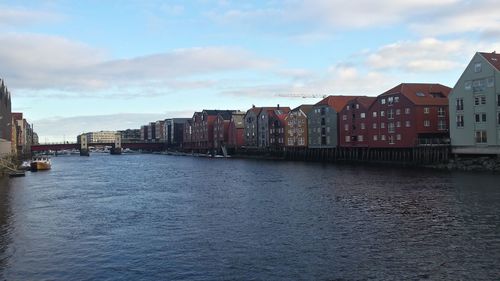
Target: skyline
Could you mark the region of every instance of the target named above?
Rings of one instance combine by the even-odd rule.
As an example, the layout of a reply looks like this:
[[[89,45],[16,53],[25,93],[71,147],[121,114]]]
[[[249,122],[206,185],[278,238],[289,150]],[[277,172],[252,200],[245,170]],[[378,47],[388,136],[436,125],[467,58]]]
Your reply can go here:
[[[294,107],[304,103],[316,103],[320,98],[308,99],[285,97],[289,95],[362,95],[375,96],[401,83],[437,83],[453,87],[475,52],[500,51],[500,7],[493,1],[464,1],[452,0],[430,1],[350,1],[258,1],[251,4],[228,1],[195,0],[191,1],[147,1],[118,1],[74,3],[70,1],[5,1],[0,4],[0,75],[12,93],[12,109],[23,113],[34,126],[42,142],[68,140],[84,131],[115,130],[138,127],[148,122],[171,117],[191,117],[193,112],[205,109],[235,109],[246,110],[254,104],[258,106],[280,105]]]

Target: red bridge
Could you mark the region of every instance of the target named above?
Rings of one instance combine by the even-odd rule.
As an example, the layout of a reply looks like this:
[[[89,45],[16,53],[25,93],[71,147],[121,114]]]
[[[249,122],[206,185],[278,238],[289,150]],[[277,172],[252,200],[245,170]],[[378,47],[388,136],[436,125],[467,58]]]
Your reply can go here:
[[[54,144],[40,144],[31,146],[31,151],[33,152],[50,151],[48,150],[55,151],[68,150],[75,149],[80,150],[80,143],[56,143]],[[133,143],[121,143],[121,147],[124,149],[139,150],[156,151],[160,151],[165,150],[166,144],[162,143],[139,143],[135,142]],[[114,143],[89,143],[88,146],[107,146],[114,147]]]

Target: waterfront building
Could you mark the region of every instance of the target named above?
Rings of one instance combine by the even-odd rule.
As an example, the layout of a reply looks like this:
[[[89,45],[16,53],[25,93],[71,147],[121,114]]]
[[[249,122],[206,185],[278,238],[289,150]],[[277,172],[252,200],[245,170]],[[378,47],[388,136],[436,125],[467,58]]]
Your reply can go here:
[[[32,144],[34,145],[38,145],[39,143],[39,138],[37,133],[33,132]]]
[[[276,151],[284,150],[285,145],[285,133],[286,121],[285,119],[288,113],[281,113],[284,111],[278,110],[273,110],[268,113],[269,123],[269,142],[268,146],[272,149]]]
[[[148,126],[148,137],[147,141],[150,142],[155,142],[156,140],[156,122],[150,122]]]
[[[165,120],[165,126],[164,131],[165,129],[167,147],[170,148],[177,148],[182,146],[184,134],[184,126],[186,122],[187,121],[192,119],[189,118],[171,118]]]
[[[229,128],[233,115],[240,115],[245,113],[240,111],[223,111],[218,113],[214,123],[213,134],[214,144],[214,148],[218,151],[220,148],[225,147],[227,148],[227,145],[229,141]]]
[[[241,111],[237,112],[235,112],[232,114],[230,122],[228,128],[228,148],[233,149],[231,150],[236,150],[242,146],[244,145],[244,136],[245,124],[244,122],[246,113]]]
[[[10,154],[12,151],[12,128],[11,105],[11,95],[4,83],[3,79],[0,79],[0,157],[6,155]]]
[[[371,119],[369,115],[372,104],[376,101],[377,97],[358,96],[347,103],[339,114],[339,146],[344,147],[368,147],[369,141],[369,126],[373,126],[370,121]]]
[[[477,52],[473,57],[455,85],[449,97],[450,125],[450,132],[452,149],[453,153],[462,154],[500,154],[500,86],[500,55],[495,52],[489,53]]]
[[[194,146],[192,141],[193,137],[193,132],[192,119],[189,119],[185,121],[183,127],[183,133],[182,148],[187,149],[192,149]]]
[[[413,83],[402,83],[378,96],[376,100],[371,106],[367,117],[368,135],[369,141],[368,146],[382,148],[397,147],[401,148],[406,147],[414,147],[419,145],[446,144],[449,139],[448,122],[449,118],[448,109],[448,96],[451,90],[450,88],[439,84]]]
[[[253,105],[251,109],[247,110],[247,111],[244,117],[244,145],[248,147],[257,147],[258,145],[258,131],[259,133],[257,118],[260,112],[264,108],[260,107],[255,107],[255,105]]]
[[[285,145],[289,147],[308,147],[308,124],[307,117],[310,112],[313,108],[313,105],[301,105],[294,109],[289,112],[285,118]]]
[[[354,99],[357,96],[329,96],[314,105],[308,116],[308,146],[311,148],[335,148],[338,144],[338,114],[350,100]]]
[[[155,142],[161,142],[165,143],[167,138],[166,134],[165,125],[165,120],[159,120],[155,122]]]
[[[269,107],[263,108],[257,116],[257,124],[258,130],[257,135],[258,147],[264,149],[270,147],[270,128],[276,118],[270,119],[270,116],[276,116],[288,113],[291,109],[288,107],[281,107],[278,104],[277,107]]]
[[[11,149],[13,153],[21,155],[28,155],[31,151],[31,146],[33,142],[33,131],[32,127],[23,116],[23,113],[15,112],[11,115],[12,124],[11,135],[12,140],[15,144],[15,148],[12,144]]]
[[[237,110],[204,110],[201,112],[195,112],[192,119],[192,124],[194,131],[192,138],[192,143],[194,146],[194,148],[203,151],[208,151],[214,149],[214,124],[218,114],[220,113],[225,114],[230,114]]]
[[[140,136],[141,140],[142,141],[147,141],[148,139],[149,126],[148,125],[144,125],[142,126],[141,126],[140,130],[141,138]]]
[[[139,142],[143,139],[141,138],[142,126],[141,129],[129,129],[118,131],[118,132],[121,136],[122,142]]]
[[[101,131],[97,132],[90,132],[86,133],[86,135],[88,143],[114,143],[117,133],[116,131]]]

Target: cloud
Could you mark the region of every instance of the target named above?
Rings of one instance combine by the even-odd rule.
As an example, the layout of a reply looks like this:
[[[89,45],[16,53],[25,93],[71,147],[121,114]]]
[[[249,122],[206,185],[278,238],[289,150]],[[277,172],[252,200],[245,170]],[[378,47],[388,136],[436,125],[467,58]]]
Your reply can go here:
[[[410,24],[412,29],[422,34],[426,34],[429,36],[434,36],[446,34],[473,32],[479,33],[487,38],[498,38],[500,23],[500,6],[496,0],[479,0],[477,1],[460,1],[454,5],[440,11],[432,16],[432,21],[424,20],[416,21]]]
[[[50,12],[44,11],[39,11],[16,7],[9,7],[0,5],[0,27],[5,26],[15,26],[28,25],[40,23],[51,22],[55,22],[60,20],[63,18],[61,15]]]
[[[267,70],[275,66],[277,62],[271,59],[263,59],[244,49],[231,47],[198,47],[172,50],[167,52],[124,59],[112,59],[102,50],[57,36],[26,34],[6,34],[0,36],[1,41],[0,48],[0,72],[4,75],[10,86],[18,89],[39,90],[53,90],[81,92],[109,90],[113,88],[120,90],[131,87],[141,87],[150,85],[161,86],[168,89],[185,88],[194,88],[213,84],[213,80],[209,78],[203,80],[197,77],[218,74],[231,74],[239,71],[258,70]]]
[[[41,119],[33,121],[34,129],[41,138],[40,142],[72,141],[76,141],[76,136],[84,132],[107,130],[122,130],[132,128],[138,129],[142,125],[159,120],[163,120],[172,117],[191,117],[193,112],[183,111],[170,111],[163,113],[150,113],[146,114],[142,113],[126,113],[107,115],[84,116],[66,117],[57,117]]]
[[[487,43],[469,42],[465,40],[439,40],[435,38],[424,38],[417,41],[402,41],[386,45],[373,52],[364,52],[366,66],[378,70],[393,70],[409,72],[418,72],[425,73],[450,71],[463,68],[469,62],[465,61],[478,51],[489,51],[496,48],[494,46],[500,47],[500,43]]]

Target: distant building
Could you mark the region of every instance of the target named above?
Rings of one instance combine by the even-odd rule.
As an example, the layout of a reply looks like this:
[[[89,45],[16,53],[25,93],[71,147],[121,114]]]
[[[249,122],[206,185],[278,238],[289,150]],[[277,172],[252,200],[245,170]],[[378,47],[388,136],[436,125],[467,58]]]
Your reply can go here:
[[[183,127],[183,135],[182,148],[185,149],[193,149],[194,146],[193,141],[193,137],[194,131],[193,124],[192,126],[193,120],[191,119],[189,119],[185,121]]]
[[[182,146],[184,139],[184,125],[187,121],[192,119],[189,118],[171,118],[165,120],[165,128],[164,130],[166,135],[166,139],[167,147],[170,148],[178,148]]]
[[[162,143],[166,142],[167,137],[166,135],[165,126],[165,122],[164,120],[160,120],[155,122],[155,142],[162,142]]]
[[[148,136],[147,140],[150,142],[154,142],[156,139],[156,122],[150,122],[147,128],[148,128]]]
[[[372,124],[370,113],[370,109],[372,105],[377,99],[376,97],[358,96],[347,103],[339,114],[339,146],[344,147],[368,147],[372,136],[369,132],[373,132],[370,130],[378,126]]]
[[[451,90],[450,88],[439,84],[415,83],[403,83],[395,87],[378,96],[376,101],[371,106],[367,118],[369,146],[383,148],[398,147],[402,148],[413,147],[420,145],[441,144],[447,143],[449,139],[448,122],[449,124],[448,105],[448,96]]]
[[[149,126],[147,125],[142,125],[140,129],[140,133],[141,141],[147,141],[148,139]]]
[[[121,135],[122,141],[123,142],[140,142],[141,140],[141,129],[128,129],[119,131],[117,132]]]
[[[17,145],[13,147],[14,153],[21,155],[25,155],[31,153],[31,146],[33,142],[33,132],[32,127],[23,116],[23,113],[12,113],[12,120],[13,128],[11,131],[11,137]]]
[[[270,119],[271,116],[279,116],[283,114],[287,114],[291,109],[288,107],[280,107],[280,105],[276,105],[278,106],[274,108],[264,108],[259,114],[257,118],[258,122],[258,130],[259,128],[258,137],[258,146],[261,148],[266,148],[270,147],[270,129],[271,125],[275,125],[274,123],[275,119]]]
[[[98,132],[90,132],[86,133],[88,143],[114,143],[117,133],[116,131],[100,131]]]
[[[269,147],[276,151],[281,150],[285,147],[285,134],[286,120],[287,113],[283,113],[283,111],[277,110],[273,110],[268,113],[268,124],[269,132],[268,134],[269,138],[269,142],[268,147]]]
[[[246,114],[247,113],[239,111],[241,112],[236,112],[232,113],[231,119],[229,123],[228,130],[228,148],[233,149],[231,150],[236,150],[244,145],[244,134],[245,128],[244,119]]]
[[[33,132],[33,143],[31,144],[36,145],[40,144],[39,143],[39,138],[37,133]]]
[[[308,142],[310,148],[334,148],[338,146],[338,114],[346,105],[346,104],[357,96],[329,96],[314,105],[308,116]]]
[[[491,53],[486,53],[478,52],[474,56],[455,85],[449,97],[450,127],[450,131],[452,151],[459,154],[500,154],[500,87],[500,55],[495,52]]]
[[[286,125],[285,128],[285,145],[291,147],[308,147],[308,115],[312,109],[314,105],[302,105],[290,111],[285,118]]]
[[[0,78],[0,157],[8,154],[12,153],[12,128],[11,123],[12,125],[11,108],[11,95],[6,86],[4,85],[4,81]]]
[[[194,146],[193,148],[203,151],[209,151],[215,149],[214,142],[214,124],[217,117],[219,113],[226,114],[230,114],[237,110],[204,110],[201,112],[195,112],[192,119],[192,124],[194,132],[192,135],[192,143]]]

